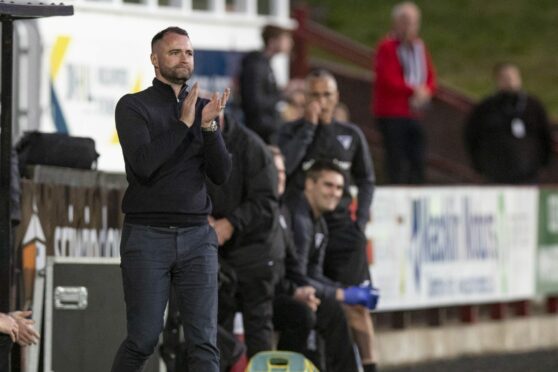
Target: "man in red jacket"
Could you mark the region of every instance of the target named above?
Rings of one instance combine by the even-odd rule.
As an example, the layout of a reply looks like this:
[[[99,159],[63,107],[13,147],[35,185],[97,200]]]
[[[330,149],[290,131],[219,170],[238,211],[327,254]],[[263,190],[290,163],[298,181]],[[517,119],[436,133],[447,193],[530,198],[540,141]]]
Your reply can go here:
[[[420,25],[420,10],[413,2],[404,2],[395,6],[392,13],[393,29],[379,44],[376,51],[374,69],[376,77],[373,92],[372,109],[384,138],[385,154],[385,165],[390,182],[395,184],[418,183],[424,182],[424,159],[425,141],[423,129],[418,120],[422,112],[429,104],[436,86],[435,74],[430,55],[424,43],[418,36]]]

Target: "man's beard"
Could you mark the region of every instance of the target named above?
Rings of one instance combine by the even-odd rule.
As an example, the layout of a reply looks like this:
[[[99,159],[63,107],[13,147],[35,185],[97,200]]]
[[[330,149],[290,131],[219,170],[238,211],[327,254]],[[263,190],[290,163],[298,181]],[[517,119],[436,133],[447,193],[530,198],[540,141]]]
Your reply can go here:
[[[186,81],[190,79],[192,75],[192,71],[185,68],[179,70],[175,68],[164,68],[160,66],[159,68],[161,76],[165,78],[168,81],[174,84],[178,84],[183,85]]]

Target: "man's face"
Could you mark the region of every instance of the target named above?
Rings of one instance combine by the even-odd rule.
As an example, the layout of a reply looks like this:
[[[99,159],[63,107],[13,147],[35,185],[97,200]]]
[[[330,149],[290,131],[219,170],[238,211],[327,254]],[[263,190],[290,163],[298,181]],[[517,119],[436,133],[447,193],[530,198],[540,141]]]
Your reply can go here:
[[[338,103],[339,96],[335,81],[328,78],[315,78],[308,80],[306,90],[307,104],[313,101],[317,101],[320,105],[321,109],[321,115],[332,115]]]
[[[288,54],[291,52],[293,45],[293,41],[292,37],[290,33],[284,33],[279,36],[278,41],[278,47],[279,53],[283,53]]]
[[[522,84],[521,73],[520,75],[519,69],[513,66],[509,66],[502,69],[498,74],[496,83],[499,91],[506,92],[517,92],[521,90]]]
[[[415,40],[418,36],[420,28],[420,15],[417,9],[411,6],[404,6],[396,17],[394,21],[394,30],[400,40],[407,42]]]
[[[277,186],[278,190],[278,195],[280,196],[284,194],[286,183],[286,170],[284,162],[283,157],[278,155],[274,155],[274,160],[275,166],[277,170],[278,176],[278,182]]]
[[[151,61],[155,68],[157,76],[170,83],[182,85],[192,76],[194,68],[194,51],[190,40],[187,36],[169,32],[153,46],[153,50],[151,56]]]
[[[341,198],[343,193],[344,179],[342,175],[334,171],[325,170],[320,173],[319,177],[315,181],[310,178],[307,178],[305,187],[306,187],[307,194],[311,201],[314,207],[322,213],[333,211],[337,206]]]
[[[288,54],[291,52],[293,45],[293,40],[291,34],[285,32],[269,40],[269,47],[273,52],[273,54],[282,54],[280,53]]]

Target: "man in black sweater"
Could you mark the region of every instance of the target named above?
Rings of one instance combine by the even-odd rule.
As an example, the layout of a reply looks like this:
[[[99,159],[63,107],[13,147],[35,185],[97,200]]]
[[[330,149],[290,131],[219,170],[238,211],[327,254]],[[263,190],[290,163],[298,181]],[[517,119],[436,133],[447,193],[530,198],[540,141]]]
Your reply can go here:
[[[289,53],[292,47],[292,39],[290,31],[284,28],[273,25],[266,25],[262,32],[264,47],[263,51],[255,51],[248,54],[242,60],[239,80],[240,84],[241,103],[245,118],[246,125],[255,132],[267,143],[276,143],[277,132],[281,124],[281,119],[277,106],[281,97],[270,62],[275,55],[282,53]]]
[[[177,27],[170,27],[153,36],[151,60],[156,76],[152,86],[141,92],[123,96],[116,106],[116,125],[124,156],[128,186],[122,204],[125,217],[120,250],[128,333],[115,358],[112,372],[140,371],[156,345],[163,326],[163,317],[171,286],[175,291],[184,329],[189,370],[218,372],[219,368],[219,352],[216,345],[217,323],[217,237],[208,222],[212,207],[205,185],[206,176],[219,185],[227,180],[231,167],[231,160],[215,119],[226,104],[229,93],[227,89],[222,96],[214,93],[210,100],[199,99],[197,83],[188,93],[186,82],[192,75],[194,66],[193,49],[187,32]]]
[[[273,238],[277,229],[278,207],[276,190],[277,176],[270,153],[261,139],[250,130],[236,122],[232,116],[224,114],[221,119],[223,137],[232,157],[232,171],[229,180],[220,186],[211,180],[207,181],[207,188],[215,207],[211,216],[211,222],[215,229],[220,245],[219,254],[220,260],[233,269],[237,279],[237,287],[235,293],[225,294],[234,297],[233,301],[219,301],[219,324],[232,332],[235,311],[242,311],[247,351],[249,358],[260,351],[272,350],[272,304],[276,274],[275,264],[282,259],[282,254]]]

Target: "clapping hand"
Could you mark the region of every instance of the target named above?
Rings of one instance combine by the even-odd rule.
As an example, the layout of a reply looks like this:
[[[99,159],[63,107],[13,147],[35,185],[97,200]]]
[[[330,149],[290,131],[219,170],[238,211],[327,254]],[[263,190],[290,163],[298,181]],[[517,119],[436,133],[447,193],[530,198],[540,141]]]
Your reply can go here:
[[[182,105],[180,120],[187,126],[190,128],[193,124],[195,120],[195,107],[199,93],[199,86],[197,81],[193,86],[190,92],[189,92]]]
[[[202,127],[208,127],[212,120],[216,118],[223,109],[225,108],[230,95],[230,89],[226,88],[221,96],[219,93],[213,93],[208,103],[203,108],[201,116],[201,123]],[[196,82],[182,104],[180,120],[185,123],[188,127],[192,126],[195,120],[196,110],[195,108],[197,100],[199,96],[199,84]]]
[[[212,93],[210,100],[207,105],[205,105],[202,111],[202,115],[201,119],[202,123],[202,127],[208,126],[212,120],[216,118],[219,114],[226,106],[230,93],[230,89],[226,88],[221,96],[217,93]]]

